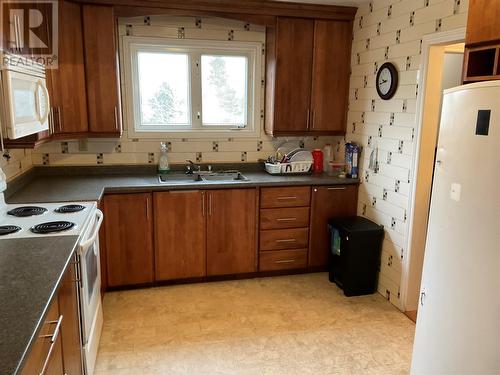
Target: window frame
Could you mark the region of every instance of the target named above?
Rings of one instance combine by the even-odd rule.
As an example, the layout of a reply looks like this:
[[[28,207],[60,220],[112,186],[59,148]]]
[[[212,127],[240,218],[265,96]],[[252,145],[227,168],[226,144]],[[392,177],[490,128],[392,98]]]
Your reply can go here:
[[[124,67],[124,87],[125,119],[129,135],[133,138],[159,138],[163,137],[180,138],[211,138],[215,136],[230,137],[260,137],[261,125],[261,84],[262,44],[258,42],[208,40],[196,39],[175,39],[163,37],[123,36],[123,52],[121,56]],[[185,127],[174,125],[176,129],[158,129],[157,125],[138,127],[137,124],[141,122],[140,97],[138,79],[138,61],[137,57],[139,51],[188,53],[188,70],[189,74],[188,95],[191,126]],[[201,55],[243,56],[247,57],[247,125],[243,128],[232,125],[202,125]],[[200,116],[196,115],[199,110]]]

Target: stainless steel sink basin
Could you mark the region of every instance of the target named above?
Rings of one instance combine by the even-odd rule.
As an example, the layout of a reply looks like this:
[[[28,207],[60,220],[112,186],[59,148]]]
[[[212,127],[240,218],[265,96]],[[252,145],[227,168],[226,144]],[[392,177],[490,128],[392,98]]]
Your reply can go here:
[[[195,174],[189,175],[182,173],[171,173],[167,174],[159,175],[158,178],[160,183],[171,184],[185,184],[198,182],[202,182],[204,181],[199,174]]]
[[[249,179],[240,172],[236,171],[232,171],[228,172],[220,172],[205,174],[201,175],[201,178],[206,181],[210,182],[215,181],[219,182],[238,181],[248,181]]]
[[[245,181],[249,181],[249,179],[238,171],[224,171],[220,172],[203,172],[190,174],[178,173],[171,173],[158,176],[159,182],[165,184],[180,184],[218,182]]]

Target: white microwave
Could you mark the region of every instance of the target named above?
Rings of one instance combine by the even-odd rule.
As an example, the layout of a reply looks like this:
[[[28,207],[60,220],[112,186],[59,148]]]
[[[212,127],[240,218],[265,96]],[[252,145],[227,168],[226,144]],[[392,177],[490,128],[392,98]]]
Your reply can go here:
[[[4,57],[4,65],[0,71],[1,77],[1,97],[0,108],[3,136],[11,139],[15,139],[49,129],[50,101],[48,91],[46,86],[45,69],[43,65],[28,59],[9,56],[11,63],[5,64],[5,54]]]

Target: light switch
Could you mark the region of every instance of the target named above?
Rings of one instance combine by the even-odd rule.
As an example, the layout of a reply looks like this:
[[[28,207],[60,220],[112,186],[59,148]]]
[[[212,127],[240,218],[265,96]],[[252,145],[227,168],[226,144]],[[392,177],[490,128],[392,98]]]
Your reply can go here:
[[[452,183],[451,186],[450,194],[450,198],[455,201],[460,201],[461,195],[461,185],[457,183]]]

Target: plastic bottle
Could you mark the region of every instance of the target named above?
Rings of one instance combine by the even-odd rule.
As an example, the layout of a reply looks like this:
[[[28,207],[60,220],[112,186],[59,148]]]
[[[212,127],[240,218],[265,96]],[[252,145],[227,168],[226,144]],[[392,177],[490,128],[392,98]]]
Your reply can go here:
[[[160,155],[158,165],[158,173],[163,174],[169,173],[170,169],[167,155],[168,147],[166,142],[161,142],[160,145]]]
[[[325,172],[329,172],[329,169],[330,163],[332,160],[332,148],[331,144],[325,144],[324,148],[323,149],[323,171]]]
[[[312,151],[313,161],[313,172],[318,173],[322,173],[323,171],[323,152],[319,149],[315,149]]]

